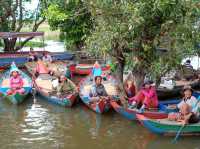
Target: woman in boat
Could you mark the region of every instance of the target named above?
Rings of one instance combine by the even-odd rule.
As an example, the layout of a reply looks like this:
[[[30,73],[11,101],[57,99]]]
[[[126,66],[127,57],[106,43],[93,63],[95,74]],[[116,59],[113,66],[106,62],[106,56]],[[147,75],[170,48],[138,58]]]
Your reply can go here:
[[[102,77],[100,76],[95,76],[95,83],[92,87],[90,91],[89,95],[91,98],[90,102],[91,101],[92,102],[96,102],[102,99],[106,99],[105,100],[109,99],[109,97],[107,93],[103,84],[102,83]]]
[[[100,64],[98,62],[97,60],[93,66],[92,73],[93,77],[100,76],[102,75],[102,70]]]
[[[64,75],[61,75],[58,80],[58,86],[56,88],[57,95],[59,96],[63,93],[69,92],[73,93],[75,90],[75,88],[68,80]]]
[[[129,103],[131,103],[131,108],[140,107],[140,110],[141,112],[144,111],[145,108],[149,109],[153,108],[157,108],[158,106],[158,99],[155,87],[153,86],[152,85],[152,81],[146,80],[148,81],[145,81],[142,88],[134,97],[130,98],[129,99]]]
[[[171,113],[168,115],[168,119],[174,121],[178,121],[183,123],[183,125],[190,123],[195,123],[199,121],[198,115],[199,117],[199,112],[198,112],[200,104],[199,105],[199,100],[197,100],[193,95],[192,97],[193,89],[192,90],[191,86],[185,86],[183,90],[184,97],[180,103],[176,105],[172,105],[171,107],[180,109],[178,113]]]
[[[8,95],[14,94],[18,93],[23,94],[25,91],[23,87],[24,83],[22,78],[21,77],[19,73],[19,69],[14,65],[12,66],[11,66],[10,81],[9,79],[10,83],[10,88],[7,92]]]
[[[129,99],[130,98],[131,98],[135,96],[135,86],[133,81],[131,80],[126,80],[124,84],[124,88],[126,93]]]

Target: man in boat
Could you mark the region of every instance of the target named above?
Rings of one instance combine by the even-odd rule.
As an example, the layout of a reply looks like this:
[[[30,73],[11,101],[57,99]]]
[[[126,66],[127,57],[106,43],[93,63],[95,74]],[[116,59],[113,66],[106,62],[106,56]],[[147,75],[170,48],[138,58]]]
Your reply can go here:
[[[64,75],[61,75],[58,80],[58,84],[55,88],[56,91],[58,96],[61,96],[63,92],[64,93],[68,93],[66,92],[73,93],[76,89],[75,88]]]
[[[91,101],[92,102],[96,102],[103,99],[108,100],[109,98],[109,97],[106,90],[105,89],[104,85],[102,83],[102,77],[100,76],[95,76],[95,83],[92,87],[90,91],[89,95],[91,98],[90,102]]]
[[[183,90],[183,92],[184,96],[182,100],[179,104],[175,105],[171,105],[170,107],[174,108],[178,108],[179,110],[179,112],[177,113],[171,113],[168,115],[168,119],[173,121],[177,121],[182,122],[183,125],[190,123],[195,123],[199,121],[199,110],[200,104],[199,100],[192,96],[193,90],[191,87],[192,86],[185,86]]]
[[[19,73],[19,69],[15,66],[17,65],[13,65],[11,66],[10,77],[10,81],[9,79],[10,83],[10,88],[7,92],[8,95],[14,94],[18,93],[23,94],[25,91],[23,87],[24,83],[22,78],[21,77]]]
[[[193,69],[193,65],[192,67],[191,62],[189,59],[187,60],[186,61],[184,64],[185,67],[191,69]]]
[[[143,112],[145,108],[146,109],[157,108],[158,106],[158,99],[155,87],[153,86],[152,85],[152,81],[148,80],[147,80],[145,81],[144,81],[142,89],[133,97],[131,98],[129,98],[129,103],[132,105],[129,107],[133,108],[138,107],[136,108],[140,108],[140,112]]]
[[[53,60],[51,56],[52,55],[50,55],[47,53],[43,53],[42,60],[47,63],[51,62],[50,63],[53,61]]]

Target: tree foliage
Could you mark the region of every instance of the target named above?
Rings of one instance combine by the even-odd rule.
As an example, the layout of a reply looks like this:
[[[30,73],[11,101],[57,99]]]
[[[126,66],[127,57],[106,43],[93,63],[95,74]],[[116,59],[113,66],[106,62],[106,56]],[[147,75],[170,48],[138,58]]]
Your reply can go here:
[[[88,4],[97,24],[94,31],[88,41],[88,48],[95,52],[103,52],[108,53],[116,58],[120,57],[121,59],[125,59],[126,63],[133,73],[136,78],[136,83],[139,88],[146,74],[150,74],[156,78],[158,78],[175,67],[180,64],[182,59],[189,54],[200,51],[195,46],[199,41],[199,25],[194,26],[198,20],[200,15],[199,2],[191,0],[138,0],[87,0]],[[159,52],[159,46],[168,50],[165,52]]]
[[[69,48],[75,48],[79,49],[82,47],[87,35],[89,35],[93,26],[93,21],[91,15],[91,14],[88,10],[87,6],[84,1],[80,0],[68,0],[70,1],[62,0],[53,0],[51,5],[48,8],[48,9],[45,14],[51,27],[53,30],[60,29],[63,38],[68,49]]]
[[[25,3],[32,1],[30,0],[0,0],[0,31],[3,32],[20,32],[24,25],[30,24],[31,28],[30,27],[30,31],[36,32],[40,24],[42,24],[45,20],[45,18],[43,14],[43,9],[44,11],[46,7],[47,9],[48,1],[46,0],[39,0],[39,4],[37,8],[36,9],[32,11],[28,9],[25,7]],[[29,38],[28,38],[18,46],[16,46],[16,38],[12,39],[4,39],[4,45],[5,45],[4,49],[7,50],[16,51],[22,48],[25,44],[27,42],[31,39],[33,38],[31,37]]]

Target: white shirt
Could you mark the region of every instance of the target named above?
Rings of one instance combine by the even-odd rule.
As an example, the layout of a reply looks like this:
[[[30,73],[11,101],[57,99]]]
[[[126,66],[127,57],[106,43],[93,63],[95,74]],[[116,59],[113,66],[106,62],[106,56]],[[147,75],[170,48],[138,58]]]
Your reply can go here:
[[[199,102],[198,101],[194,96],[191,96],[191,98],[186,100],[182,100],[179,104],[177,104],[178,109],[180,109],[181,106],[186,103],[187,104],[192,108],[192,111],[191,112],[197,113],[198,111]]]
[[[47,56],[43,56],[42,59],[44,61],[48,62],[52,62],[52,57],[49,55],[45,55]]]

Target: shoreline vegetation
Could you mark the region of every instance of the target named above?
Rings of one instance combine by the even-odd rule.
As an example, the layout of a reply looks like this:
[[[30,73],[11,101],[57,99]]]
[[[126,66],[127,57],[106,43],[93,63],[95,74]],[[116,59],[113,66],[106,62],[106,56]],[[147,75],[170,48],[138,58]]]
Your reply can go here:
[[[60,32],[59,30],[53,31],[51,30],[49,24],[48,26],[48,22],[45,22],[41,24],[38,29],[37,32],[42,32],[46,33],[44,35],[44,39],[45,41],[48,40],[60,41]],[[30,25],[26,25],[22,28],[21,32],[31,32],[30,27]],[[42,37],[38,37],[41,38],[42,41]]]
[[[44,44],[43,41],[42,37],[37,37],[32,40],[30,40],[30,41],[26,43],[24,47],[33,47],[33,48],[37,47],[41,48],[40,47],[48,46],[47,45],[45,42],[46,41],[50,40],[57,41],[61,41],[60,38],[60,31],[58,30],[54,31],[50,30],[50,27],[47,22],[44,22],[44,23],[40,25],[37,32],[42,32],[46,33],[44,34]],[[31,32],[30,27],[30,25],[27,25],[22,28],[21,32]],[[3,48],[3,43],[1,38],[0,41],[0,48]],[[17,46],[20,45],[20,41],[17,41]],[[38,41],[33,41],[36,39]]]

